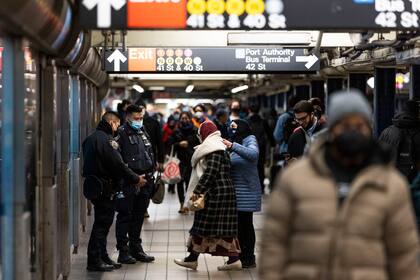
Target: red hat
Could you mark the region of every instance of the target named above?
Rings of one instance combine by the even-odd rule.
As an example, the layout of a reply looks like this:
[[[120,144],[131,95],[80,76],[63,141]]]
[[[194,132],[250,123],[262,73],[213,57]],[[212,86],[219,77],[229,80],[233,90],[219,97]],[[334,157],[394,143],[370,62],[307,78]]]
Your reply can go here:
[[[210,135],[218,130],[217,126],[211,121],[206,121],[202,123],[199,129],[199,133],[202,140],[203,141]]]

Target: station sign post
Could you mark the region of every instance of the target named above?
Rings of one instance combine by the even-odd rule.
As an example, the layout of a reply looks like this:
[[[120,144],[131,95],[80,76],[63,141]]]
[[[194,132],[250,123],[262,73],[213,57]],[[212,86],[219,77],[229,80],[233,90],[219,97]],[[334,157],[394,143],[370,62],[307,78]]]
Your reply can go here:
[[[187,30],[288,30],[292,29],[299,30],[398,30],[405,29],[412,30],[420,28],[420,0],[79,0],[79,21],[82,27],[92,29],[164,29]]]
[[[304,49],[280,48],[167,48],[130,48],[124,51],[120,49],[108,50],[104,53],[105,57],[105,70],[110,73],[121,72],[150,73],[263,73],[294,72],[301,73],[314,72],[320,70],[320,63],[318,57],[309,53]]]

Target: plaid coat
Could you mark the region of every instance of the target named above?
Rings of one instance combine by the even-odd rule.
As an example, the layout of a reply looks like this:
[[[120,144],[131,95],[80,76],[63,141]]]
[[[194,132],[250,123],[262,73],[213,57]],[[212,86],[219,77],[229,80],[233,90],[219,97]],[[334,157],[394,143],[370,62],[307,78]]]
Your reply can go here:
[[[207,167],[200,179],[193,193],[200,194],[205,193],[205,209],[195,212],[193,227],[189,232],[193,235],[197,235],[210,238],[237,237],[237,210],[235,190],[230,176],[231,170],[230,157],[226,151],[217,151],[207,155],[206,158]]]

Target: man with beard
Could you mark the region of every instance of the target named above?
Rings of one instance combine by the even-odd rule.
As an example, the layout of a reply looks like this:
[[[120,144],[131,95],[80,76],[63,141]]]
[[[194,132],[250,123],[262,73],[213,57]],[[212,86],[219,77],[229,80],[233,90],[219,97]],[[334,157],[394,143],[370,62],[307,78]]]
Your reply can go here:
[[[300,125],[291,136],[288,143],[288,151],[291,159],[295,159],[301,157],[304,153],[306,145],[311,145],[311,137],[316,133],[322,130],[324,127],[319,121],[315,115],[314,108],[312,104],[308,101],[303,100],[297,103],[294,108],[294,113],[295,119]]]
[[[407,182],[393,166],[391,152],[385,149],[375,141],[372,135],[372,112],[367,100],[358,92],[345,92],[332,95],[328,113],[328,131],[325,137],[318,139],[310,148],[308,156],[296,162],[284,171],[277,181],[266,214],[265,226],[263,230],[261,259],[260,264],[260,278],[265,280],[284,279],[328,279],[332,280],[361,279],[418,280],[420,273],[418,259],[419,243]]]

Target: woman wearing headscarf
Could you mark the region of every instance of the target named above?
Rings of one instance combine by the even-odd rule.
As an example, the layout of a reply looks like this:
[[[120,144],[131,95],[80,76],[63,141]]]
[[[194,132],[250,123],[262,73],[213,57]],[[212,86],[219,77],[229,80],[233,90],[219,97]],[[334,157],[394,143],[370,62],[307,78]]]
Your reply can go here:
[[[254,255],[255,245],[255,232],[253,224],[253,213],[261,210],[261,189],[258,171],[259,148],[256,137],[252,134],[250,126],[247,121],[241,120],[234,120],[231,124],[230,128],[233,142],[224,139],[224,143],[230,152],[232,168],[232,178],[236,192],[238,213],[238,237],[241,248],[241,253],[239,257],[242,264],[242,268],[252,268],[256,267],[255,254]],[[223,270],[232,270],[239,268],[234,265],[230,265],[226,264]],[[235,263],[235,257],[229,257],[229,263]]]
[[[177,184],[177,188],[178,196],[180,203],[180,208],[179,213],[184,214],[188,213],[188,208],[184,207],[185,193],[185,185],[188,186],[192,170],[191,164],[191,160],[194,153],[195,147],[200,144],[199,138],[197,134],[197,130],[194,126],[192,122],[192,115],[188,112],[182,112],[180,115],[180,120],[178,128],[175,130],[170,142],[173,144],[175,153],[180,161],[180,168],[182,181]]]
[[[199,133],[202,143],[196,149],[193,155],[191,162],[193,169],[191,176],[188,193],[192,193],[192,195],[187,194],[186,201],[190,198],[194,201],[201,195],[205,195],[205,202],[204,209],[195,211],[194,220],[187,247],[190,255],[184,259],[174,259],[175,263],[181,266],[192,269],[197,269],[199,254],[206,253],[216,256],[238,257],[240,252],[239,242],[237,238],[237,217],[236,196],[231,177],[231,169],[230,158],[217,127],[213,122],[207,121],[202,124],[199,129]],[[240,260],[235,261],[241,266]]]

